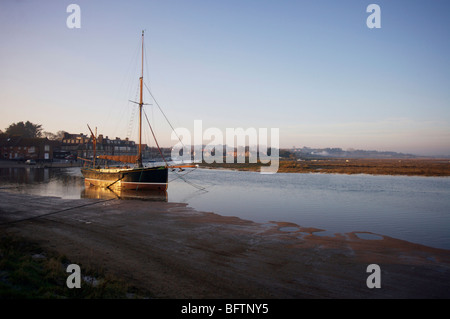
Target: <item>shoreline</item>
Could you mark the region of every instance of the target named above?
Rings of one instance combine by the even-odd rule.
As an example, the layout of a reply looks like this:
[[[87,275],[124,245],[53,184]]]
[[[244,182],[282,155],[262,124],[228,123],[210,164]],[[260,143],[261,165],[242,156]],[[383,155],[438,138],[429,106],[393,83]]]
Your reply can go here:
[[[280,160],[279,167],[277,173],[311,173],[334,174],[346,174],[350,175],[355,174],[380,175],[401,176],[450,177],[450,160],[448,159],[354,159],[347,159],[334,158],[330,159],[318,159],[297,161],[293,160]],[[261,163],[211,163],[213,164],[201,163],[198,167],[210,169],[228,169],[240,171],[254,171],[259,172],[262,165]]]
[[[378,240],[358,238],[358,231],[332,237],[314,235],[315,228],[305,228],[292,223],[276,222],[261,224],[235,217],[220,216],[212,212],[198,212],[185,204],[175,203],[109,200],[105,201],[89,199],[69,200],[53,197],[44,197],[0,191],[0,226],[3,234],[20,237],[36,242],[44,248],[63,254],[75,263],[98,267],[157,298],[181,299],[190,298],[233,298],[262,298],[277,299],[308,298],[450,298],[450,250],[428,247],[385,236]],[[382,276],[382,289],[369,289],[366,285],[367,274],[366,267],[370,264],[380,264]]]
[[[450,177],[450,159],[446,158],[406,159],[349,159],[334,158],[330,159],[319,159],[295,161],[293,160],[280,160],[279,167],[277,173],[310,173],[333,174],[344,174],[348,175],[363,174],[371,175],[408,176],[441,177]],[[259,163],[201,163],[198,168],[208,169],[259,172],[263,164]],[[59,162],[39,163],[36,165],[30,165],[9,160],[0,160],[0,168],[24,168],[28,167],[45,168],[61,168],[80,167],[83,165],[79,162]]]

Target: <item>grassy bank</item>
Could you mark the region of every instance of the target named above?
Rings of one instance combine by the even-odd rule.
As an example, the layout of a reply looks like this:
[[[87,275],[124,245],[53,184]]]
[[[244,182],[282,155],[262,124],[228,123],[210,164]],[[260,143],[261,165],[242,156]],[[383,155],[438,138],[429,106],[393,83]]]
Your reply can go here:
[[[316,160],[307,160],[303,161],[289,160],[280,160],[278,173],[326,173],[349,174],[395,175],[424,176],[450,176],[450,161],[447,159],[347,159],[320,159]],[[263,164],[259,163],[225,163],[221,164],[215,163],[211,164],[203,163],[199,167],[208,168],[219,168],[240,170],[253,171],[259,171]]]
[[[128,286],[125,282],[107,274],[103,270],[92,267],[88,267],[79,263],[81,270],[81,288],[68,288],[66,282],[71,273],[66,272],[67,266],[73,263],[64,256],[50,251],[44,251],[38,244],[22,239],[3,235],[0,239],[0,299],[53,299],[66,298],[92,299],[139,298],[143,296],[132,287]]]

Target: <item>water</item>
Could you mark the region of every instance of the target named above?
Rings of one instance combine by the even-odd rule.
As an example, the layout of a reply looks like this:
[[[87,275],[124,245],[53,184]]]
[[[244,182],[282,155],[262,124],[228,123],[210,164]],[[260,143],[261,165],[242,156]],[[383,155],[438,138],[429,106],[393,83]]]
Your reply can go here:
[[[364,232],[371,232],[436,247],[450,249],[450,178],[427,177],[387,176],[324,174],[305,174],[287,173],[271,175],[263,175],[255,172],[215,171],[202,170],[192,173],[190,181],[207,187],[208,193],[195,192],[189,197],[187,192],[169,193],[169,199],[175,201],[185,201],[198,210],[212,211],[222,215],[236,216],[260,222],[277,221],[291,222],[306,227],[313,227],[325,230],[324,235],[330,235],[355,231]]]
[[[313,227],[325,230],[315,234],[332,236],[336,233],[344,233],[357,231],[360,238],[377,240],[382,237],[363,233],[370,232],[439,248],[450,249],[450,178],[442,177],[375,176],[367,175],[311,174],[288,173],[269,175],[264,175],[254,172],[197,169],[180,173],[170,173],[169,178],[170,182],[167,197],[168,202],[183,202],[198,210],[212,212],[227,216],[233,216],[264,223],[271,221],[291,222],[304,227]],[[0,188],[20,186],[9,190],[34,194],[57,196],[65,198],[81,198],[84,192],[84,184],[79,168],[62,169],[14,168],[16,169],[0,169]],[[205,187],[206,191],[202,191],[194,186]],[[187,180],[189,184],[183,181],[180,176]]]
[[[77,167],[66,169],[49,169],[30,167],[24,168],[0,168],[0,190],[5,189],[22,193],[46,196],[54,196],[69,199],[79,199],[84,188],[84,182],[79,168]]]

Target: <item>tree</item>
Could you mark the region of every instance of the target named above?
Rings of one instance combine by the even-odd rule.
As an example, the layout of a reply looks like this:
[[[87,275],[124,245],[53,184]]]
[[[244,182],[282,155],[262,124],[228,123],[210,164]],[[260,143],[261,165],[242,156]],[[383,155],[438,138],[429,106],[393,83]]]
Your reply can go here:
[[[56,139],[56,134],[50,132],[44,131],[42,134],[42,136],[50,140],[56,140],[57,138]]]
[[[43,137],[45,137],[49,139],[50,140],[62,140],[64,136],[67,132],[61,130],[56,133],[56,134],[49,132],[45,131],[42,133]]]
[[[61,130],[57,132],[56,135],[56,140],[62,140],[67,132],[63,130]]]
[[[25,124],[23,121],[21,122],[11,124],[7,129],[6,127],[5,133],[9,135],[14,135],[31,138],[40,137],[42,136],[42,125],[38,124],[34,124],[28,121]]]

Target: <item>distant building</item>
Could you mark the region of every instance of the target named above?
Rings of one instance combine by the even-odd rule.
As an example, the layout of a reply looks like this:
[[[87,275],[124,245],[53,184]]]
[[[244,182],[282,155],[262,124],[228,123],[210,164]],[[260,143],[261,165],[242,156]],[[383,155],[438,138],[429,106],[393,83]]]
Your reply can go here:
[[[0,144],[1,158],[9,160],[25,160],[32,159],[38,161],[49,161],[53,160],[53,152],[60,147],[60,142],[50,140],[46,138],[27,138],[19,136],[10,136],[3,133],[0,137]]]
[[[90,140],[88,136],[82,133],[78,134],[72,134],[65,132],[62,139],[61,144],[62,142],[61,146],[63,150],[77,150],[79,145],[83,145],[89,141]]]
[[[82,133],[76,134],[65,133],[61,141],[61,148],[60,152],[65,154],[66,157],[68,153],[74,158],[92,159],[93,155],[93,141],[91,137]],[[101,134],[99,134],[97,138],[96,151],[96,155],[136,155],[138,152],[139,144],[133,141],[128,138],[122,139],[118,137],[111,139],[107,136],[106,137]],[[151,147],[146,144],[142,144],[143,159],[161,159],[160,151],[155,147]],[[161,151],[166,159],[170,159],[171,153],[171,148],[161,148]]]
[[[124,141],[118,137],[114,139],[109,139],[108,136],[104,137],[101,133],[97,138],[96,151],[97,155],[133,155],[137,153],[138,146],[134,141],[130,141],[127,137]],[[93,156],[93,142],[92,138],[82,133],[76,134],[65,133],[62,139],[61,146],[61,150],[68,152],[77,157],[90,158]],[[143,148],[147,147],[143,144]]]

